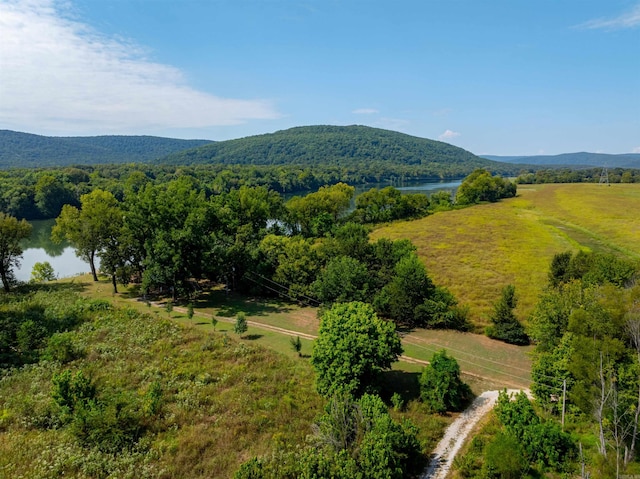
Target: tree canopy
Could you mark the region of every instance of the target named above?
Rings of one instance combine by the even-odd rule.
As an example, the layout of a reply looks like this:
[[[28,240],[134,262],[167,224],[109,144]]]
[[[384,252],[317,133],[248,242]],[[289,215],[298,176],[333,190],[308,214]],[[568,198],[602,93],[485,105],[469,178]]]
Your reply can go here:
[[[32,226],[25,220],[19,220],[12,216],[0,212],[0,276],[5,292],[9,292],[14,278],[14,268],[19,266],[22,253],[21,240],[28,238],[31,234]]]
[[[502,198],[514,197],[516,194],[516,184],[497,176],[493,176],[488,170],[482,169],[476,169],[463,180],[456,193],[456,203],[460,205],[465,205],[476,204],[482,202],[495,202]]]
[[[360,302],[337,303],[322,316],[318,338],[314,343],[311,361],[317,373],[317,389],[323,396],[330,396],[337,393],[345,393],[358,396],[375,388],[375,382],[380,372],[390,368],[392,363],[397,360],[402,352],[401,342],[394,323],[380,319],[369,304]]]
[[[56,219],[56,223],[52,230],[52,240],[59,242],[65,237],[74,247],[77,255],[89,263],[94,281],[98,281],[95,263],[96,256],[105,249],[110,239],[120,234],[122,226],[122,214],[118,202],[112,193],[98,189],[80,197],[81,209],[67,204],[63,206],[61,213]]]

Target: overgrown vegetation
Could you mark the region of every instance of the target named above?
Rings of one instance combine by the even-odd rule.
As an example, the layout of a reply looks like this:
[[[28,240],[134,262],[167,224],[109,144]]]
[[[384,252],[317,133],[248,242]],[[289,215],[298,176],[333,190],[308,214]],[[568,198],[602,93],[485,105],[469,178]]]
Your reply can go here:
[[[277,452],[264,458],[255,458],[242,465],[235,475],[235,479],[302,479],[323,478],[346,479],[398,479],[416,476],[425,465],[425,458],[421,453],[421,447],[417,437],[417,429],[408,420],[398,424],[390,416],[386,406],[378,396],[366,394],[356,400],[347,395],[335,397],[328,403],[324,414],[314,425],[314,435],[310,438],[311,444],[301,449]]]
[[[456,469],[461,478],[506,478],[539,477],[555,473],[569,474],[575,471],[575,461],[578,449],[572,437],[567,433],[562,431],[559,425],[553,420],[544,420],[537,413],[526,395],[522,392],[512,397],[505,392],[501,392],[495,410],[496,421],[489,423],[481,434],[474,437],[467,452],[456,460]]]
[[[595,477],[617,477],[625,471],[637,471],[637,446],[640,397],[640,354],[636,323],[640,323],[638,312],[640,289],[635,280],[639,271],[637,263],[603,254],[562,253],[555,256],[549,276],[550,287],[541,297],[531,319],[531,335],[537,344],[532,374],[534,381],[532,389],[538,403],[548,414],[560,417],[581,434],[583,443],[592,445],[585,448],[585,463]]]
[[[2,295],[3,316],[16,322],[18,331],[25,321],[32,322],[24,331],[41,331],[36,335],[20,337],[31,338],[27,358],[22,350],[14,352],[13,366],[27,361],[31,364],[0,371],[0,469],[12,477],[195,477],[230,477],[248,455],[264,455],[275,445],[290,446],[304,442],[314,418],[322,410],[322,400],[315,392],[311,368],[305,361],[294,361],[217,333],[210,335],[179,327],[166,319],[141,314],[131,309],[115,309],[105,302],[79,299],[73,292],[56,287],[57,291],[42,290],[25,294]],[[49,328],[70,330],[45,337]],[[29,320],[14,314],[20,311],[28,312]],[[3,350],[3,363],[7,362],[7,348]]]

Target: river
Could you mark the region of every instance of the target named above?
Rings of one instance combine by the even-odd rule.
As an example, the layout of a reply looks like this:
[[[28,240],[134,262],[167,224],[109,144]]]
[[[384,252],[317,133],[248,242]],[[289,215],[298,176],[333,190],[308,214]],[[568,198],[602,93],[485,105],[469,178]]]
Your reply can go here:
[[[57,277],[60,278],[67,277],[90,271],[90,266],[75,255],[75,250],[66,242],[59,244],[53,243],[50,238],[51,230],[56,220],[37,220],[30,222],[33,228],[31,238],[22,242],[23,254],[20,262],[21,266],[15,272],[16,279],[20,281],[29,281],[33,267],[37,262],[49,262],[52,266]]]

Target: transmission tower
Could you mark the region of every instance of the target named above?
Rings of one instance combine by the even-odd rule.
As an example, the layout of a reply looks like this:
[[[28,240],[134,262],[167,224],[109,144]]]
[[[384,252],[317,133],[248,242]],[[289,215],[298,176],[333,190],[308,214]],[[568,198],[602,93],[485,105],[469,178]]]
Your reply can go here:
[[[605,184],[608,186],[610,186],[608,174],[608,169],[605,165],[601,171],[599,183],[601,184]]]

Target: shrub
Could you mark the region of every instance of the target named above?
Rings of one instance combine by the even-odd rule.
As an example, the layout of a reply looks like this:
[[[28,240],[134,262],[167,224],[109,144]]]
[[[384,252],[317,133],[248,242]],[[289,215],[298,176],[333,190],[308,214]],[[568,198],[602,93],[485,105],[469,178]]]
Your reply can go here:
[[[49,262],[45,261],[46,262],[36,262],[32,268],[31,277],[30,281],[34,283],[39,283],[53,281],[56,279],[56,275],[52,266]]]
[[[246,316],[244,312],[239,312],[236,317],[236,321],[234,325],[234,331],[235,333],[240,335],[244,333],[248,330],[248,324],[247,326]]]
[[[423,401],[429,408],[435,412],[442,413],[448,411],[457,411],[462,409],[471,397],[471,391],[468,385],[463,382],[460,378],[460,368],[455,358],[449,357],[444,349],[434,354],[429,365],[425,367],[419,379],[420,387],[420,394]]]
[[[80,353],[74,345],[73,340],[74,334],[69,332],[57,333],[49,337],[46,348],[43,354],[43,358],[52,361],[57,361],[63,364],[70,362],[79,357]]]

